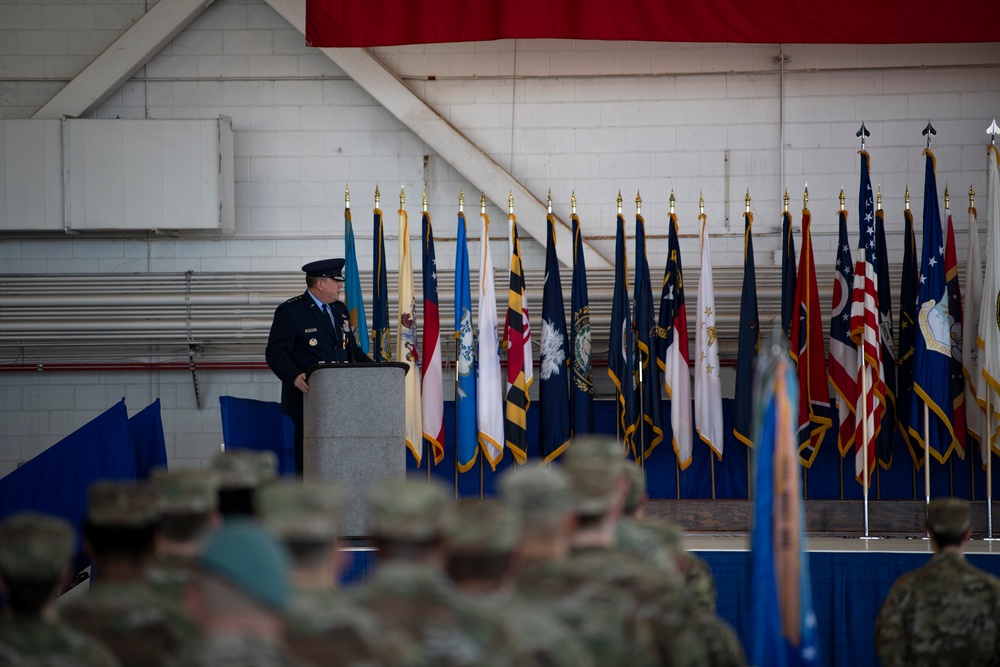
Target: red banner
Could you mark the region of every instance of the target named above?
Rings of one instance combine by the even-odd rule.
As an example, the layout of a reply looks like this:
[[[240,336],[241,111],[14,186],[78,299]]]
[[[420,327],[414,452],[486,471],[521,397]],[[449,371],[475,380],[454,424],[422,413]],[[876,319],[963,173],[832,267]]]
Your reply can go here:
[[[946,4],[924,0],[805,2],[798,0],[760,0],[740,3],[733,0],[616,0],[358,0],[307,0],[306,39],[314,47],[360,47],[537,38],[679,42],[879,44],[997,42],[998,38],[994,20],[982,0],[959,0]]]

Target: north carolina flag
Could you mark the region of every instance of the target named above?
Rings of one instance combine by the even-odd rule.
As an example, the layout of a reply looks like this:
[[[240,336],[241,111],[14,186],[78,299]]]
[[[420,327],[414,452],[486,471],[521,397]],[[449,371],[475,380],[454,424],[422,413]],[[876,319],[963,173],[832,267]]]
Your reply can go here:
[[[798,316],[797,310],[799,305],[797,301],[797,271],[791,212],[785,210],[782,215],[781,232],[782,236],[781,287],[781,322],[782,332],[790,342],[789,351],[794,353],[797,345],[791,337],[792,324],[794,319]]]
[[[880,331],[882,362],[881,378],[885,388],[884,412],[876,447],[876,454],[879,465],[884,469],[888,469],[891,463],[893,444],[897,422],[896,409],[896,353],[892,328],[892,307],[888,255],[885,237],[884,214],[881,208],[877,209],[875,222],[876,240],[877,283],[879,295]]]
[[[669,216],[668,253],[660,301],[659,326],[662,339],[659,360],[660,368],[664,375],[664,385],[671,402],[671,426],[673,446],[681,470],[687,469],[692,462],[693,432],[687,322],[682,267],[678,236],[677,215],[672,212]]]
[[[858,349],[850,335],[851,296],[854,277],[847,227],[847,211],[842,208],[839,212],[839,235],[830,324],[830,351],[828,376],[836,394],[839,414],[838,448],[842,457],[848,454],[855,442],[855,411],[858,398],[857,376],[858,372]]]
[[[574,212],[572,216],[573,232],[573,268],[571,292],[571,319],[572,327],[570,335],[570,374],[572,429],[573,435],[582,435],[594,432],[593,404],[594,396],[591,356],[591,330],[588,291],[582,233],[578,216]]]
[[[979,351],[977,343],[980,315],[982,308],[983,277],[976,209],[971,205],[968,210],[968,235],[969,243],[966,267],[963,318],[962,358],[965,387],[966,422],[969,448],[980,447],[982,462],[986,463],[986,451],[983,447],[985,427],[985,414],[979,406],[976,381],[980,374],[979,367]]]
[[[930,149],[925,149],[926,161],[923,218],[924,223],[922,260],[914,350],[913,393],[911,400],[911,420],[918,428],[910,427],[910,435],[922,449],[926,444],[931,455],[941,463],[945,462],[957,445],[953,428],[953,406],[950,388],[952,350],[948,293],[945,275],[945,247],[937,198],[934,157]],[[925,405],[930,423],[925,425],[924,414]],[[925,443],[925,431],[929,436],[929,443]]]
[[[634,336],[632,324],[631,306],[628,292],[627,269],[627,257],[625,247],[624,219],[619,212],[617,219],[615,265],[615,274],[608,358],[608,373],[617,390],[620,435],[625,447],[631,449],[634,459],[638,456],[634,439],[637,423],[636,394],[634,380]]]
[[[407,445],[419,466],[422,460],[423,444],[422,412],[420,399],[421,379],[419,360],[416,313],[408,225],[408,216],[405,210],[399,208],[399,261],[398,278],[399,286],[396,359],[408,365],[409,369],[404,378],[405,406],[405,437]]]
[[[966,443],[966,423],[965,382],[962,365],[962,353],[964,341],[963,318],[963,305],[958,276],[957,259],[952,218],[950,211],[946,209],[947,229],[945,260],[945,271],[948,294],[948,313],[951,324],[951,393],[953,412],[953,426],[956,443],[956,453],[960,458],[965,459]]]
[[[439,464],[444,458],[444,421],[443,378],[440,333],[440,321],[438,303],[438,283],[436,269],[436,259],[430,215],[424,210],[422,218],[422,272],[424,332],[422,354],[422,369],[423,373],[421,395],[423,438],[433,453],[434,464]]]
[[[1000,154],[995,146],[989,146],[987,157],[988,168],[987,183],[987,228],[986,265],[983,289],[983,301],[979,324],[977,345],[979,349],[980,374],[977,380],[977,400],[989,417],[990,431],[987,439],[991,450],[1000,455],[1000,168]]]
[[[456,464],[460,472],[468,472],[477,461],[479,434],[477,418],[477,376],[475,360],[471,305],[470,270],[465,214],[458,212],[454,298],[455,306],[454,334],[456,341],[456,423],[455,430]]]
[[[702,213],[699,217],[701,224],[701,262],[697,301],[696,336],[696,357],[694,365],[695,425],[699,437],[721,461],[724,443],[721,386],[712,267],[706,216]]]
[[[915,465],[919,467],[923,459],[923,451],[910,438],[910,428],[919,428],[910,410],[912,398],[914,350],[917,315],[917,301],[919,288],[918,275],[919,268],[918,264],[912,212],[907,207],[904,211],[904,254],[901,281],[900,318],[898,356],[897,391],[897,410],[898,428],[906,443]]]
[[[658,357],[659,333],[655,320],[650,276],[646,254],[646,242],[644,220],[641,215],[636,214],[636,265],[634,295],[637,355],[636,362],[642,391],[639,426],[636,436],[637,447],[643,452],[643,457],[647,457],[662,440],[664,435],[660,417],[661,391]]]
[[[350,209],[345,207],[344,217],[345,221],[345,283],[344,287],[345,303],[349,312],[351,326],[357,343],[366,354],[369,352],[369,336],[361,287],[354,234]]]
[[[392,356],[389,326],[386,258],[385,254],[383,224],[383,212],[378,208],[374,208],[374,270],[375,274],[373,282],[373,347],[371,356],[374,362],[392,362]]]
[[[738,349],[736,379],[736,397],[750,397],[753,390],[753,379],[760,339],[755,272],[752,237],[752,213],[748,211],[744,215],[745,223],[744,246],[744,275],[742,289],[738,335]],[[751,400],[736,400],[734,411],[734,436],[741,442],[748,446],[753,446],[752,418],[753,414]]]
[[[808,209],[803,209],[801,254],[796,283],[796,300],[798,315],[792,322],[791,337],[795,347],[789,351],[796,364],[799,390],[797,411],[798,453],[799,460],[804,467],[810,468],[817,454],[826,432],[832,425],[829,394],[826,375],[821,312],[810,230],[811,215]]]
[[[504,431],[504,401],[501,387],[502,381],[499,347],[496,296],[494,284],[494,274],[489,243],[489,219],[487,213],[481,213],[481,256],[479,290],[478,336],[478,373],[477,414],[480,446],[493,471],[503,455]]]
[[[507,351],[507,367],[505,401],[506,409],[505,430],[506,444],[519,464],[525,463],[527,456],[527,412],[529,404],[528,391],[531,374],[530,340],[527,336],[529,330],[525,302],[525,280],[522,267],[516,217],[512,213],[508,216],[510,260],[508,303],[503,334],[503,346]]]
[[[539,446],[541,459],[549,463],[560,456],[568,445],[571,435],[569,386],[568,381],[569,374],[567,324],[556,246],[556,220],[550,212],[547,217],[547,232],[545,274],[543,289],[540,358],[540,385]]]

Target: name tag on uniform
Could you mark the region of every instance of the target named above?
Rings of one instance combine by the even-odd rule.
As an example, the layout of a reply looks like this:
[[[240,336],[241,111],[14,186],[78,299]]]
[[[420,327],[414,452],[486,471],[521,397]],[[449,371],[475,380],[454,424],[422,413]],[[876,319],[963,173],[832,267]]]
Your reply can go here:
[[[309,328],[304,330],[304,333],[312,333],[317,331],[317,328]]]

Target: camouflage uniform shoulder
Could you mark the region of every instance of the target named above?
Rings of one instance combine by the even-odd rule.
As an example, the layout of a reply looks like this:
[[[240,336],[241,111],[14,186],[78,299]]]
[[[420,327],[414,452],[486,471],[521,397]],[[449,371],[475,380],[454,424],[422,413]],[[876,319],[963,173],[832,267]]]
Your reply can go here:
[[[746,667],[747,663],[744,649],[737,634],[728,623],[711,613],[704,610],[698,609],[692,614],[691,619],[694,631],[703,642],[708,654],[708,660],[705,664],[709,667]]]
[[[195,560],[187,557],[157,555],[145,570],[145,580],[155,593],[176,604],[183,604],[183,594],[185,587],[194,582],[197,570]]]
[[[7,617],[0,622],[0,664],[21,665],[33,667],[119,667],[119,661],[108,648],[89,636],[76,630],[61,622],[52,622],[39,619],[12,618]]]
[[[649,565],[671,576],[677,575],[677,569],[674,554],[664,543],[655,532],[636,520],[629,518],[621,518],[618,523],[616,529],[616,539],[618,548],[622,551],[635,557],[640,558]]]
[[[226,636],[228,637],[207,638],[189,646],[181,654],[167,663],[168,667],[218,667],[224,665],[228,667],[308,667],[288,652],[284,647],[257,636]]]
[[[519,653],[533,659],[540,665],[555,667],[580,667],[597,666],[582,639],[551,610],[535,604],[512,591],[497,595],[480,597],[477,601],[500,615],[517,647]]]

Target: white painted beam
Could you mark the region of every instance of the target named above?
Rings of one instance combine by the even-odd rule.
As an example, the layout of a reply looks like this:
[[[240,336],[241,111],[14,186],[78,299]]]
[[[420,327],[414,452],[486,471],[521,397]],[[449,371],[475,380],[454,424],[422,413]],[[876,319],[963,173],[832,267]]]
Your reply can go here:
[[[79,118],[93,110],[167,44],[207,7],[212,4],[213,0],[162,0],[153,6],[92,62],[31,117],[38,119],[58,119],[65,116]]]
[[[323,53],[438,154],[502,209],[506,210],[508,194],[513,192],[519,228],[545,245],[547,206],[481,149],[410,90],[397,76],[367,50],[358,48],[319,48]],[[273,9],[304,35],[305,31],[305,0],[265,0]],[[586,263],[596,268],[612,267],[612,263],[589,244],[584,245]],[[560,261],[567,266],[572,266],[572,243],[564,243],[556,246]],[[557,217],[557,222],[566,229],[563,238],[571,238],[571,227]]]

